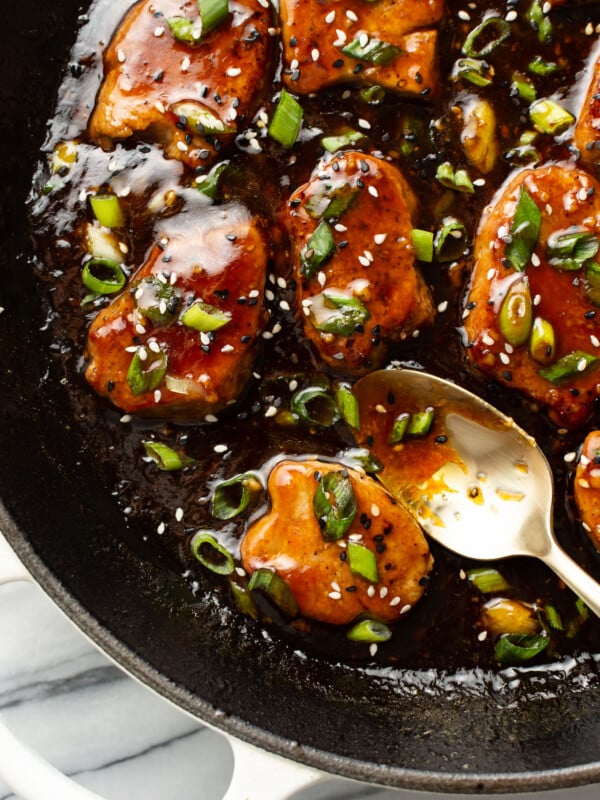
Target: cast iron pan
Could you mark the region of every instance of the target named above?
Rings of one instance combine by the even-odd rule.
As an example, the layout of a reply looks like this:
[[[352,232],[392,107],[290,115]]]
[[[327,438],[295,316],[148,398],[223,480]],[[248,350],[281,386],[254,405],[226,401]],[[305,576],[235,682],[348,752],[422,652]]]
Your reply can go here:
[[[223,611],[207,597],[193,596],[174,565],[161,555],[139,547],[135,531],[126,526],[94,467],[97,462],[70,415],[60,386],[43,380],[48,368],[48,346],[43,332],[44,319],[31,263],[25,203],[34,165],[80,13],[76,0],[42,3],[37,0],[2,5],[0,27],[2,68],[0,129],[2,206],[1,227],[0,401],[0,495],[0,528],[43,588],[106,652],[155,690],[207,722],[268,750],[335,773],[392,786],[442,791],[522,791],[600,781],[600,682],[593,664],[559,666],[538,684],[525,673],[517,678],[456,674],[374,672],[296,655],[286,643],[265,638],[238,618],[223,619]]]

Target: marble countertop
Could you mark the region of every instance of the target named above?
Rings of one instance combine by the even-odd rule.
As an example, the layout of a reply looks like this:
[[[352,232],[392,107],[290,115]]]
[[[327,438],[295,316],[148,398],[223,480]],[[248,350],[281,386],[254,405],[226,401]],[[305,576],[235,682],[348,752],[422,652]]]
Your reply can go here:
[[[151,692],[118,669],[71,624],[38,587],[26,584],[0,586],[0,712],[14,734],[69,776],[107,800],[176,800],[184,799],[222,800],[231,779],[234,758],[228,741]],[[384,789],[332,777],[326,782],[294,794],[294,800],[432,800],[443,795]],[[598,800],[600,785],[591,786],[535,794],[503,795],[514,800]],[[0,777],[0,800],[14,800],[15,796]]]

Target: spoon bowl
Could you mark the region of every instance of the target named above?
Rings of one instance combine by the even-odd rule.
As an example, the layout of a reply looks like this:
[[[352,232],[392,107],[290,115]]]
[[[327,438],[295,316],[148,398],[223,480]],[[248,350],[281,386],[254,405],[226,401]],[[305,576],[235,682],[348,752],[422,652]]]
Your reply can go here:
[[[553,534],[553,476],[546,457],[533,438],[507,416],[477,396],[449,381],[427,373],[410,369],[386,369],[371,373],[358,381],[354,388],[360,411],[362,444],[367,444],[384,465],[378,477],[388,490],[409,509],[429,536],[452,551],[469,558],[488,561],[515,556],[532,556],[542,560],[580,597],[596,615],[600,616],[600,585],[561,549]],[[389,444],[394,414],[399,405],[408,410],[432,408],[434,416],[433,429],[429,435]]]

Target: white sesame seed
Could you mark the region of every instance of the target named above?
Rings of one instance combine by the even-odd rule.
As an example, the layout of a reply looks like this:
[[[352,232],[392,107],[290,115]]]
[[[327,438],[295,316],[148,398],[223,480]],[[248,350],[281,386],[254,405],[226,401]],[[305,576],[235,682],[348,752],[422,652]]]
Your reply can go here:
[[[334,227],[335,230],[342,233],[347,231],[347,226],[346,226],[341,223],[337,223]]]
[[[204,418],[204,420],[208,423],[215,423],[218,421],[218,417],[212,414],[206,414]]]
[[[485,185],[487,181],[483,178],[478,178],[474,180],[473,181],[473,185],[477,187],[481,187]]]
[[[347,39],[346,32],[340,29],[336,29],[335,34],[336,32],[337,41],[340,41],[341,43],[345,43]]]
[[[221,348],[220,352],[224,353],[233,352],[235,348],[230,344],[226,344],[221,347]]]
[[[584,358],[582,358],[578,361],[577,366],[577,371],[579,372],[583,372],[587,367],[587,360]]]
[[[234,568],[236,573],[239,577],[244,577],[246,574],[245,568],[238,566]]]
[[[387,233],[379,233],[381,234],[376,234],[374,237],[374,241],[376,245],[380,245],[384,243],[387,237]]]
[[[293,71],[299,68],[299,63],[298,59],[293,59],[290,64],[290,69]]]
[[[331,10],[325,17],[325,21],[327,24],[331,24],[335,19],[336,14],[335,10]]]
[[[588,37],[589,36],[593,35],[594,31],[594,26],[592,22],[590,22],[586,25],[585,29],[585,33]]]
[[[332,591],[328,593],[328,597],[332,599],[333,600],[341,600],[342,596],[340,592],[338,591]]]
[[[154,401],[156,404],[160,403],[162,395],[161,390],[157,388],[154,392]]]
[[[370,263],[369,259],[362,255],[361,255],[357,257],[359,262],[363,267],[367,267],[371,264]]]
[[[240,75],[242,71],[241,68],[237,67],[229,67],[226,71],[226,75],[229,77],[236,77]]]
[[[180,69],[182,72],[186,72],[189,69],[191,62],[190,58],[187,56],[183,58],[181,62]]]
[[[319,50],[317,48],[313,48],[311,51],[311,58],[313,62],[317,62],[319,60],[320,54]]]
[[[123,50],[119,48],[117,51],[117,56],[119,63],[124,63],[126,59],[126,56]]]
[[[179,507],[178,507],[175,512],[175,519],[179,522],[181,522],[183,518],[184,514],[183,508]]]
[[[379,196],[378,191],[376,187],[372,185],[371,184],[368,188],[369,195],[370,193],[372,197],[378,198]]]
[[[459,10],[457,15],[460,20],[465,21],[470,21],[471,18],[469,13],[465,10]]]
[[[332,581],[331,584],[331,588],[335,591],[340,592],[341,590],[340,584],[335,581]]]
[[[541,300],[541,296],[540,294],[536,294],[533,299],[533,301],[532,301],[534,306],[538,306],[540,304]]]
[[[487,346],[492,346],[496,343],[495,342],[494,338],[490,335],[486,333],[482,338],[482,343],[486,345]]]
[[[368,45],[369,41],[369,37],[367,33],[366,32],[362,32],[359,37],[359,44],[361,48],[365,48]]]
[[[385,406],[381,404],[377,404],[375,407],[375,409],[378,413],[385,414],[387,413],[387,410]]]
[[[350,9],[347,9],[345,13],[346,17],[350,20],[354,22],[358,22],[358,18],[355,12]]]
[[[158,38],[162,36],[163,35],[165,31],[164,27],[160,26],[154,29],[154,36]]]
[[[163,114],[165,113],[165,107],[163,103],[159,100],[155,102],[154,106],[156,110]]]
[[[369,652],[372,658],[375,656],[378,650],[378,646],[377,643],[371,643],[369,646]]]
[[[265,418],[270,418],[276,416],[278,410],[276,406],[272,405],[270,405],[267,409],[264,414]]]
[[[510,364],[510,360],[509,355],[503,352],[500,352],[499,355],[500,360],[502,364],[506,365]]]
[[[213,449],[215,453],[221,454],[226,452],[228,449],[227,445],[223,444],[216,444]]]
[[[371,125],[367,120],[363,118],[359,118],[358,121],[358,126],[364,129],[370,129]]]
[[[493,267],[489,269],[487,273],[487,280],[491,280],[495,277],[496,273],[496,269]]]
[[[176,144],[177,149],[182,152],[187,152],[189,148],[187,144],[183,141],[178,141]]]
[[[367,589],[367,595],[371,598],[373,598],[375,596],[376,592],[375,588],[373,585],[369,585]]]
[[[518,17],[518,14],[516,10],[512,9],[506,14],[505,18],[507,22],[511,22],[515,21]]]
[[[144,347],[140,347],[137,354],[138,354],[138,358],[142,361],[146,361],[148,357],[148,355],[147,351]]]
[[[388,587],[384,585],[380,588],[379,592],[379,596],[382,600],[383,599],[387,596],[388,592]]]
[[[373,517],[379,517],[380,513],[380,510],[377,504],[373,503],[370,510]]]
[[[158,526],[157,527],[157,532],[160,536],[161,535],[165,532],[166,526],[164,522],[160,522]]]
[[[132,421],[132,415],[128,414],[124,414],[120,419],[120,422],[124,424],[128,423]]]
[[[389,603],[390,607],[394,607],[400,604],[401,600],[401,596],[396,596],[391,599]]]
[[[262,336],[263,339],[265,340],[269,340],[273,338],[273,333],[270,331],[263,331]]]
[[[488,630],[484,630],[479,633],[477,637],[478,641],[482,642],[486,640],[488,635]]]
[[[566,463],[570,463],[576,460],[577,455],[576,451],[571,451],[567,453],[566,453],[563,458]]]
[[[590,336],[590,340],[591,344],[595,347],[599,347],[600,345],[600,341],[596,335],[592,334]]]
[[[412,608],[411,604],[407,604],[403,606],[400,612],[402,614],[404,614],[411,610],[411,606]]]
[[[531,258],[531,260],[532,266],[536,267],[540,266],[541,261],[537,253],[532,253]]]
[[[447,310],[448,306],[448,301],[442,301],[439,305],[438,303],[437,309],[439,313],[443,313]]]

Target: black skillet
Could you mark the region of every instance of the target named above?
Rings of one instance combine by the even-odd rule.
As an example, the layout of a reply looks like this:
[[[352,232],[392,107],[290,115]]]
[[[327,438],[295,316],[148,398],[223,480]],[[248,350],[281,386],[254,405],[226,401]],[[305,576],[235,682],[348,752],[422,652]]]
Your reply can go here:
[[[158,553],[141,552],[98,476],[95,458],[70,416],[60,386],[43,380],[48,364],[43,315],[29,255],[30,243],[25,204],[33,167],[80,13],[77,0],[43,3],[38,0],[21,0],[1,6],[0,167],[2,194],[1,236],[0,393],[0,528],[41,586],[100,647],[153,689],[200,718],[240,738],[303,763],[346,776],[392,786],[451,792],[501,792],[563,787],[600,780],[600,682],[587,664],[585,685],[579,667],[563,667],[547,674],[541,687],[524,673],[514,682],[485,675],[373,672],[295,655],[290,647],[277,639],[270,641],[238,619],[223,620],[222,611],[207,599],[193,596],[175,569]]]

